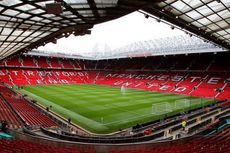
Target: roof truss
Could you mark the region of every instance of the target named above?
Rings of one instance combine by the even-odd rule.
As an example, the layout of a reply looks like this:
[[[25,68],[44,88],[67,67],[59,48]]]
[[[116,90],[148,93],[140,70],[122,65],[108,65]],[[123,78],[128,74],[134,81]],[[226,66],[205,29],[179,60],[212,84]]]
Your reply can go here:
[[[184,30],[189,31],[199,36],[211,41],[224,47],[230,50],[230,1],[228,0],[171,0],[167,0],[156,5],[150,5],[144,8],[143,10],[155,16],[156,16],[160,19],[165,20],[175,25],[180,27]]]
[[[62,37],[66,37],[71,34],[80,35],[89,34],[92,27],[96,24],[115,19],[132,12],[141,9],[159,18],[167,21],[188,31],[222,46],[226,48],[230,49],[230,0],[131,0],[133,1],[127,0],[36,0],[32,1],[24,0],[2,0],[0,3],[0,60],[14,54],[28,51],[32,49],[50,42],[56,42],[56,40]],[[46,4],[50,4],[51,3],[59,3],[64,11],[60,14],[47,14]]]

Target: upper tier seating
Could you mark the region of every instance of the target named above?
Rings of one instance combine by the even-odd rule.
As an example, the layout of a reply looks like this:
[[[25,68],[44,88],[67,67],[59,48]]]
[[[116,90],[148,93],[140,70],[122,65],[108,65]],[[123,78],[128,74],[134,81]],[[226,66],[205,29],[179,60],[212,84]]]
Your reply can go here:
[[[212,60],[208,58],[204,58],[201,56],[202,57],[197,57],[196,59],[191,62],[191,65],[189,69],[192,70],[205,71],[208,67],[210,64]]]
[[[37,58],[38,63],[38,67],[45,68],[49,68],[50,66],[47,61],[47,58],[45,57],[39,57],[41,58]]]
[[[51,58],[49,59],[51,67],[54,68],[62,68],[62,65],[60,63],[58,58]]]
[[[63,66],[61,67],[63,68],[70,69],[74,69],[75,68],[72,62],[70,61],[72,60],[64,59],[60,59],[61,62]]]
[[[229,55],[228,57],[228,55],[224,56],[220,56],[220,55],[216,57],[215,57],[212,62],[212,63],[209,68],[208,71],[211,72],[221,72],[230,71],[230,67],[227,65],[230,65]]]
[[[25,56],[21,57],[22,61],[22,66],[27,67],[37,67],[37,65],[36,65],[34,57],[26,56],[27,57],[23,57]]]
[[[17,57],[13,57],[15,58],[7,59],[6,64],[6,66],[16,66],[17,67],[22,66],[21,63],[21,59]]]
[[[27,67],[56,68],[81,69],[106,70],[149,70],[182,71],[203,72],[207,71],[210,72],[229,72],[230,68],[225,65],[230,65],[229,59],[230,57],[230,53],[222,53],[217,55],[211,54],[194,54],[186,56],[182,55],[172,56],[164,56],[166,57],[161,56],[141,58],[136,58],[116,59],[96,61],[83,60],[69,59],[63,59],[55,57],[50,58],[50,57],[24,56],[16,57],[2,61],[1,60],[0,66],[7,66],[11,67],[12,66],[23,67],[23,66]]]
[[[75,69],[79,70],[84,69],[85,69],[85,66],[84,61],[72,60],[69,61],[74,65]]]

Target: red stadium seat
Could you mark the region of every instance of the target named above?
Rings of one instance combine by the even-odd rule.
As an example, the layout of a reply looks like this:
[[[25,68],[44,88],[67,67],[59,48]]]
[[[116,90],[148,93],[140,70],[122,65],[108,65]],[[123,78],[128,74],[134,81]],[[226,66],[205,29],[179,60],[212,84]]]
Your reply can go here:
[[[107,60],[97,61],[89,61],[66,59],[39,57],[23,57],[7,60],[7,66],[0,69],[1,81],[11,84],[20,86],[24,85],[47,84],[102,84],[114,86],[121,86],[126,83],[127,88],[136,88],[154,91],[171,93],[189,95],[203,97],[222,99],[229,99],[230,97],[228,83],[224,81],[230,78],[230,74],[224,71],[228,69],[223,70],[219,67],[227,67],[218,59],[213,60],[212,56],[208,56],[201,63],[200,60],[203,56],[198,58],[195,54],[193,60],[188,56],[181,58],[180,56],[170,57],[158,57],[146,58],[128,59],[112,60],[108,62]],[[214,67],[219,68],[219,73],[213,72]],[[23,66],[19,68],[12,68],[12,66]],[[30,69],[29,67],[37,68],[35,69]],[[83,69],[87,71],[79,71]],[[221,56],[217,58],[223,58]]]

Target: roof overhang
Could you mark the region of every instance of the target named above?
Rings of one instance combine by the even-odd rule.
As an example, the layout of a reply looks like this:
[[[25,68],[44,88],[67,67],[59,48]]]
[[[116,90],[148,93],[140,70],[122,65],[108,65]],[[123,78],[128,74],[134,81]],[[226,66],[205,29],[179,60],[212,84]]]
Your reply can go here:
[[[154,5],[150,5],[143,8],[144,11],[158,17],[159,20],[164,20],[170,23],[179,27],[184,31],[188,31],[198,36],[213,42],[226,48],[230,50],[230,8],[229,10],[230,4],[230,0],[166,0],[168,1],[161,2]]]
[[[5,58],[11,55],[29,51],[37,47],[45,44],[51,42],[55,43],[58,38],[67,37],[71,34],[78,35],[90,34],[90,29],[96,24],[115,19],[140,9],[157,17],[161,20],[164,20],[181,28],[213,42],[230,50],[230,4],[229,0],[108,0],[39,0],[35,1],[21,0],[2,0],[0,3],[0,60]],[[47,10],[46,4],[59,4],[59,13],[54,12],[54,14],[49,14],[50,10]]]
[[[90,29],[96,24],[104,22],[115,19],[135,11],[138,7],[146,4],[146,1],[136,0],[131,2],[124,0],[55,0],[39,0],[35,1],[21,0],[2,0],[0,3],[0,59],[3,59],[13,54],[17,53],[26,52],[32,49],[50,42],[56,42],[56,40],[62,37],[66,37],[71,34],[78,35],[90,34]]]

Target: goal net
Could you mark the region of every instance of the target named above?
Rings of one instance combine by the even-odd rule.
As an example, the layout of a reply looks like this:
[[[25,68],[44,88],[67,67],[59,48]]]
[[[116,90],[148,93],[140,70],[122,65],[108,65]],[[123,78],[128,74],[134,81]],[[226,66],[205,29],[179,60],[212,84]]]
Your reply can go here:
[[[128,83],[124,83],[121,87],[120,91],[121,89],[121,94],[125,95],[124,94],[126,93],[127,89]]]
[[[162,102],[164,103],[160,103],[152,104],[152,114],[161,115],[162,114],[166,114],[173,111],[173,109],[171,105],[167,102]]]
[[[189,99],[179,99],[181,100],[176,100],[175,103],[175,107],[174,105],[175,109],[187,108],[190,107],[190,106],[191,103]]]

